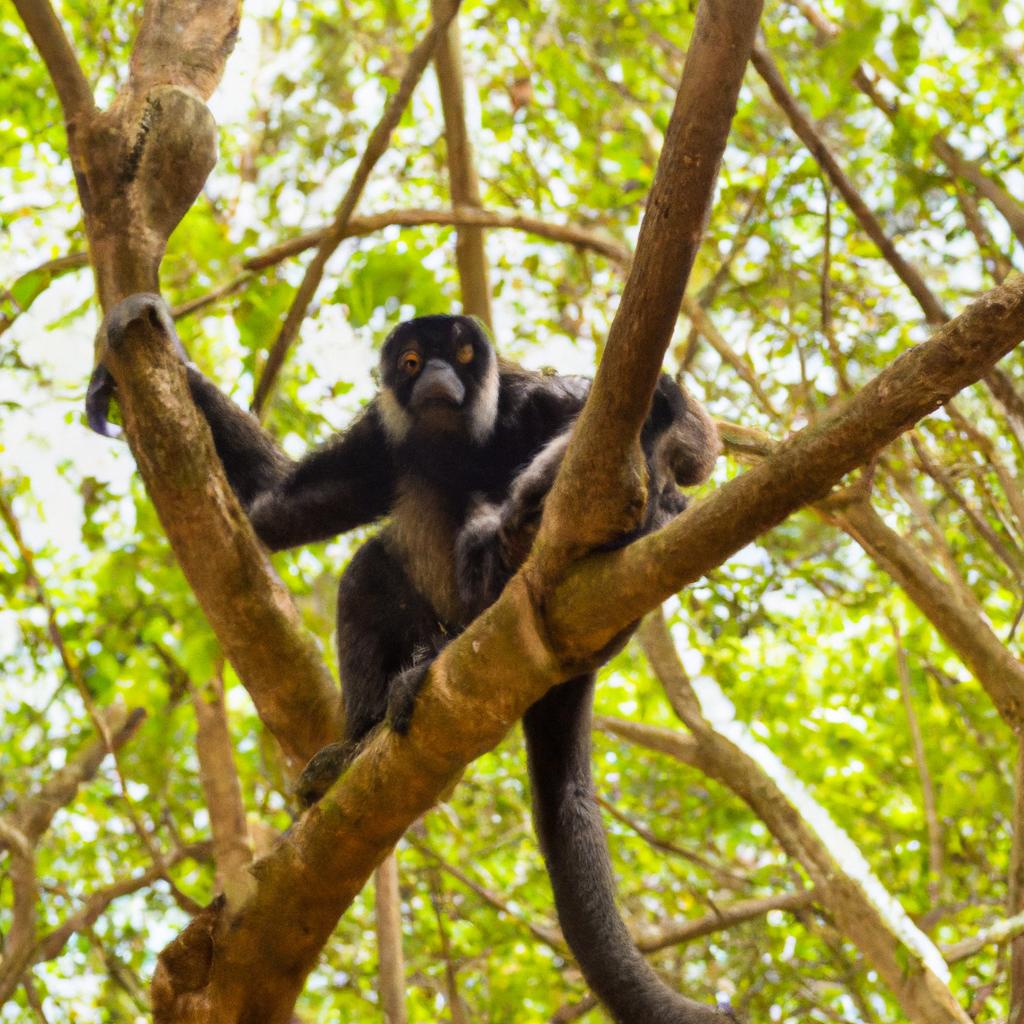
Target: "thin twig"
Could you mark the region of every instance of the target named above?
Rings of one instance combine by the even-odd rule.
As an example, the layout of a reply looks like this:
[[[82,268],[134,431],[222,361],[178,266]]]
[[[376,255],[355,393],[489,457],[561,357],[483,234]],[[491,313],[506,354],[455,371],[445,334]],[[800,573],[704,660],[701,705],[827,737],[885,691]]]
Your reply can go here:
[[[322,279],[327,262],[345,237],[346,228],[373,169],[385,151],[416,86],[458,9],[460,0],[449,0],[448,10],[433,23],[423,39],[410,54],[399,87],[387,104],[381,118],[371,134],[348,188],[338,207],[332,224],[328,227],[298,288],[280,331],[270,350],[254,393],[252,408],[258,416],[264,412],[289,349],[294,341]]]

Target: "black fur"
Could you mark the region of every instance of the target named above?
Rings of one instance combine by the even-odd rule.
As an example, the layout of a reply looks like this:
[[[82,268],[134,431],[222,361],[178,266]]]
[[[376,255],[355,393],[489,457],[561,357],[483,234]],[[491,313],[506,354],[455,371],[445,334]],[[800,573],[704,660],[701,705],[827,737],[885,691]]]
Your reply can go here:
[[[381,391],[348,430],[297,463],[291,462],[258,423],[228,400],[192,367],[187,374],[192,395],[209,424],[228,479],[264,544],[275,550],[320,540],[387,516],[385,528],[356,553],[340,580],[337,633],[346,722],[343,739],[316,754],[301,777],[297,791],[306,804],[318,800],[353,757],[370,732],[386,721],[399,734],[409,730],[419,690],[438,651],[494,599],[526,555],[546,495],[559,468],[574,420],[590,388],[586,379],[532,373],[499,361],[479,323],[461,316],[430,316],[400,324],[388,337],[381,352]],[[590,721],[594,676],[564,682],[527,711],[524,721],[539,833],[563,929],[588,981],[618,1020],[631,1024],[685,1024],[722,1019],[715,1012],[684,999],[662,984],[634,947],[614,905],[615,886],[590,778]],[[641,439],[649,472],[650,498],[641,533],[654,529],[685,507],[676,485],[705,479],[718,450],[714,429],[704,413],[669,377],[661,377]],[[111,391],[109,376],[101,366],[94,375],[87,404],[90,425],[104,433]],[[173,336],[173,326],[158,296],[134,296],[110,315],[114,324],[148,309]]]

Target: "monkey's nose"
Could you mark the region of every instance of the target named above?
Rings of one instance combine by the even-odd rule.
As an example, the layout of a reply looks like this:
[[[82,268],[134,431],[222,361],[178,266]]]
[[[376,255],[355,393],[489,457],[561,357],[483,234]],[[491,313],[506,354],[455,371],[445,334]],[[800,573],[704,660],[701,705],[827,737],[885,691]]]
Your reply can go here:
[[[411,395],[411,404],[413,408],[432,402],[442,402],[458,406],[462,404],[465,396],[465,387],[449,363],[438,359],[431,359],[426,363],[417,380]]]

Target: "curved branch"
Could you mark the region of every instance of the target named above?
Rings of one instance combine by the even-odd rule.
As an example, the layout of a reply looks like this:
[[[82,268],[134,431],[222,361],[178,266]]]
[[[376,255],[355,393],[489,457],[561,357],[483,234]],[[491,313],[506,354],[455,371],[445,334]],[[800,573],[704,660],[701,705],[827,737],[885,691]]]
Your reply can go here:
[[[597,231],[569,224],[559,225],[518,213],[489,210],[455,205],[451,210],[436,210],[424,208],[394,209],[364,216],[352,216],[347,223],[344,237],[364,236],[393,225],[410,226],[436,225],[493,227],[516,229],[545,238],[596,251],[616,263],[628,266],[632,258],[629,249],[609,236]],[[258,271],[320,244],[330,229],[325,227],[282,242],[245,261],[243,265],[247,270]]]

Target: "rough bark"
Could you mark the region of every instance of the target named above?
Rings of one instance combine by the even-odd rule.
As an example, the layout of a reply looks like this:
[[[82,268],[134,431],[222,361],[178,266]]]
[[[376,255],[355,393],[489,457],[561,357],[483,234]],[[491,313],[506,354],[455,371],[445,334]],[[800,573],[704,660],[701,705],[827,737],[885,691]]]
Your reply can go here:
[[[159,324],[146,319],[129,325],[124,341],[105,358],[118,382],[124,427],[141,473],[178,560],[227,656],[253,699],[260,716],[281,745],[293,768],[301,767],[318,749],[337,738],[341,717],[341,697],[314,642],[303,627],[296,608],[223,477],[208,427],[188,393],[184,368]]]
[[[657,602],[699,577],[803,504],[819,500],[849,471],[862,464],[920,418],[937,409],[962,388],[978,380],[1024,337],[1024,278],[1016,277],[976,300],[923,343],[903,354],[837,411],[779,444],[769,459],[740,476],[674,520],[668,527],[616,552],[593,556],[574,565],[545,607],[549,636],[565,657],[572,653],[572,637],[601,635],[608,643],[625,620],[638,618]],[[1009,721],[1021,722],[1022,692],[1015,682],[1002,687],[1002,711]],[[616,594],[617,600],[591,612],[585,593]],[[580,614],[587,606],[587,620]]]
[[[227,653],[292,762],[300,764],[338,733],[340,697],[311,639],[303,631],[287,591],[273,573],[220,471],[207,427],[183,393],[184,371],[173,354],[144,340],[155,335],[155,325],[136,324],[122,349],[108,355],[126,422],[128,439],[180,562]],[[107,111],[67,106],[69,149],[85,217],[86,234],[101,303],[105,310],[134,292],[158,290],[158,269],[170,234],[197,196],[216,158],[216,129],[204,102],[216,85],[237,33],[240,8],[238,0],[149,0],[132,56],[132,73]],[[35,0],[19,0],[18,11],[30,23]]]

